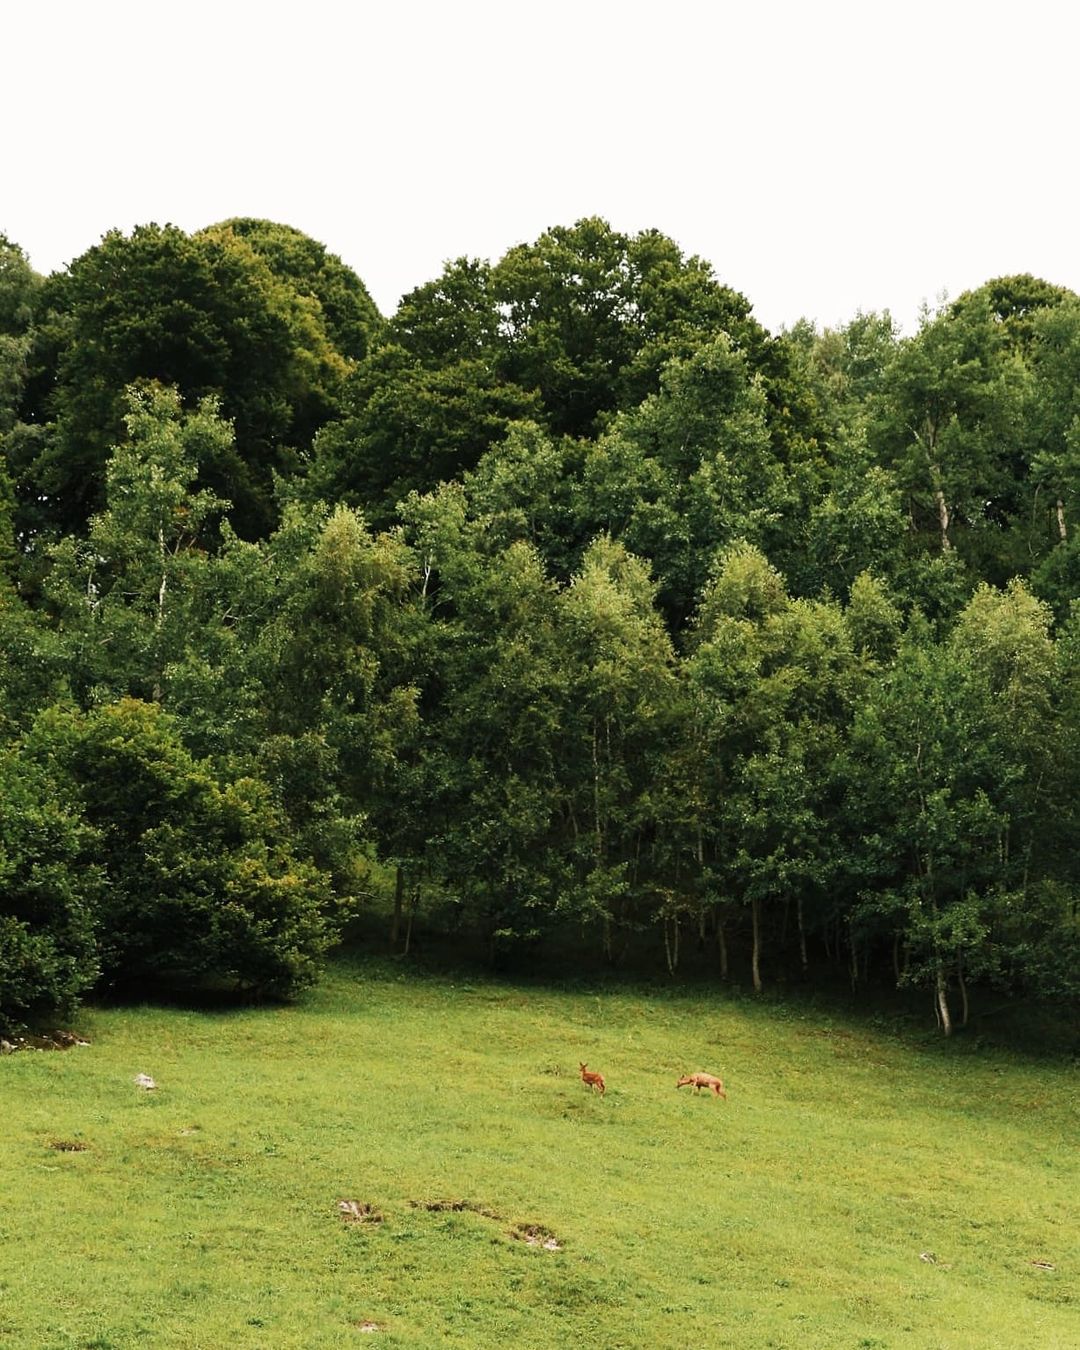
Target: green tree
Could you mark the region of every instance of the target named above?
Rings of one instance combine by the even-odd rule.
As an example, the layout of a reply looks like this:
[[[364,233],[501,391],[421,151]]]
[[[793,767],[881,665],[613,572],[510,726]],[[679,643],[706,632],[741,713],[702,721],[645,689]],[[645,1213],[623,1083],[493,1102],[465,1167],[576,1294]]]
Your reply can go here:
[[[535,243],[513,247],[496,265],[462,258],[447,265],[442,276],[407,295],[386,328],[383,346],[374,350],[353,379],[347,419],[321,435],[312,470],[312,492],[372,507],[381,522],[410,490],[426,491],[475,467],[484,451],[504,437],[511,422],[527,417],[556,437],[593,438],[618,410],[632,408],[658,389],[661,371],[673,359],[690,355],[704,342],[723,332],[755,370],[784,364],[744,298],[718,283],[701,259],[685,257],[673,242],[654,230],[628,237],[597,218],[546,231]]]
[[[204,537],[208,524],[229,506],[207,490],[194,491],[199,463],[227,453],[232,441],[232,429],[219,417],[215,399],[206,399],[195,411],[184,413],[177,390],[153,386],[128,390],[127,438],[114,448],[105,470],[105,510],[92,518],[85,541],[70,535],[52,549],[52,568],[46,582],[46,595],[60,622],[70,650],[72,688],[81,702],[130,694],[160,702],[167,666],[179,658],[190,639],[195,618],[190,609],[195,573],[205,565]]]
[[[691,636],[692,650],[686,666],[695,780],[697,853],[707,871],[707,887],[724,916],[734,902],[749,906],[752,938],[751,967],[755,990],[763,987],[761,966],[769,922],[794,899],[803,967],[807,965],[806,933],[811,924],[806,902],[823,901],[834,869],[827,842],[834,761],[845,735],[858,687],[859,668],[850,633],[837,604],[790,599],[781,576],[758,550],[740,541],[721,553]]]
[[[145,379],[176,386],[187,405],[215,395],[237,434],[229,451],[200,465],[200,482],[233,502],[233,520],[241,534],[260,534],[273,522],[273,475],[290,475],[318,427],[335,413],[349,362],[333,345],[319,299],[281,279],[249,241],[225,226],[190,236],[173,226],[146,225],[126,236],[116,230],[46,283],[44,310],[27,397],[34,422],[47,424],[47,437],[16,446],[15,476],[23,492],[24,516],[31,528],[77,529],[102,505],[104,463],[122,431],[127,386]]]
[[[225,981],[266,994],[285,997],[311,983],[333,931],[327,920],[329,894],[326,876],[292,853],[284,818],[274,810],[265,788],[253,779],[218,780],[207,763],[195,760],[182,746],[174,723],[157,706],[126,698],[85,715],[54,709],[43,714],[28,737],[28,749],[36,763],[53,763],[80,800],[85,818],[98,834],[94,856],[106,878],[100,903],[100,955],[104,979],[116,984],[167,981],[188,989],[209,981]]]
[[[945,641],[936,641],[923,623],[913,622],[901,641],[895,663],[871,684],[858,710],[843,776],[847,787],[851,853],[848,869],[861,889],[856,921],[895,936],[897,977],[931,988],[942,1028],[949,1035],[955,1022],[950,991],[959,990],[966,1021],[969,980],[979,979],[1017,985],[1031,974],[1033,952],[1044,954],[1067,934],[1060,918],[1062,839],[1054,846],[1046,821],[1061,821],[1062,784],[1054,769],[1059,747],[1054,695],[1056,663],[1047,610],[1016,582],[1003,593],[984,586],[974,595]],[[1058,909],[1058,923],[1048,926],[1048,912]]]
[[[384,322],[362,280],[339,258],[314,239],[293,227],[272,221],[245,217],[229,219],[207,231],[210,236],[224,230],[245,241],[267,265],[276,278],[302,297],[317,302],[322,323],[336,351],[349,360],[361,361],[379,333]]]
[[[93,986],[99,971],[96,936],[101,874],[93,859],[94,835],[45,769],[34,764],[15,745],[0,749],[0,1026],[6,1030],[48,1017],[71,1017],[82,996]]]
[[[681,877],[665,873],[674,849],[662,855],[656,846],[664,799],[663,783],[671,740],[676,730],[677,692],[674,651],[655,602],[657,590],[645,564],[608,537],[600,537],[587,549],[580,572],[561,594],[563,641],[569,678],[563,724],[561,774],[562,811],[574,873],[575,907],[582,918],[601,920],[605,957],[613,959],[615,930],[654,915],[664,921],[670,965],[677,963],[677,906],[673,903]]]

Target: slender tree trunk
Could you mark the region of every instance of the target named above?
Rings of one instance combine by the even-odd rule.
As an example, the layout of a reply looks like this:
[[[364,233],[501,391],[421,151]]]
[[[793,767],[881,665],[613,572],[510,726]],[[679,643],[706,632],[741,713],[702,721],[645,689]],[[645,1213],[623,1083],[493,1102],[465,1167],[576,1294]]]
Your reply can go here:
[[[1056,513],[1059,538],[1061,542],[1067,542],[1067,531],[1064,504],[1063,500],[1058,498],[1056,504]]]
[[[960,1027],[966,1027],[968,1024],[969,1012],[969,1003],[968,992],[963,970],[962,962],[958,957],[957,966],[957,979],[962,1001]]]
[[[404,868],[399,864],[396,869],[394,905],[390,934],[390,942],[392,947],[396,947],[399,940],[405,887],[405,875]]]
[[[804,977],[808,972],[808,960],[806,936],[804,921],[803,899],[800,893],[797,902],[797,918],[801,966]]]
[[[936,487],[934,493],[935,500],[938,512],[942,552],[950,552],[952,547],[948,534],[950,515],[947,502],[943,491],[940,487]]]
[[[729,971],[728,953],[724,923],[721,917],[717,914],[716,925],[716,933],[720,962],[720,972],[721,980],[727,982]]]
[[[411,894],[408,912],[403,954],[408,956],[410,949],[414,917],[419,905],[420,895],[420,886],[417,882]]]
[[[857,990],[859,979],[857,944],[853,927],[849,923],[848,930],[849,954],[849,972],[851,987],[853,991]]]
[[[941,469],[936,457],[937,445],[937,428],[929,416],[925,423],[923,434],[915,434],[923,449],[925,456],[938,515],[942,552],[949,552],[951,548],[948,532],[950,521],[950,514],[943,487]]]
[[[752,913],[752,972],[753,986],[756,993],[762,993],[762,985],[760,973],[760,900],[756,897],[752,901],[751,907]]]
[[[674,974],[678,966],[679,956],[680,928],[677,910],[673,915],[664,917],[664,929],[665,953],[669,974]]]
[[[161,576],[157,600],[157,609],[155,619],[155,680],[152,692],[152,701],[160,704],[162,698],[161,675],[162,662],[161,657],[161,637],[164,621],[168,574],[166,565],[167,553],[163,529],[159,528],[158,537]]]
[[[939,957],[936,964],[936,1005],[943,1034],[947,1037],[952,1035],[952,1020],[947,998],[947,987],[944,964]]]
[[[892,952],[892,956],[894,975],[897,986],[899,986],[901,979],[900,950],[900,931],[894,932],[894,938]]]

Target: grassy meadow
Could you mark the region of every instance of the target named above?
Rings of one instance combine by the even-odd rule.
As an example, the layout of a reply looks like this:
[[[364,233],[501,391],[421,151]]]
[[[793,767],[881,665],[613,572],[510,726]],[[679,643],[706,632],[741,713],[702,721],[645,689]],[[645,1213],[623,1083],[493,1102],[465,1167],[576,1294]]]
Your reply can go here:
[[[961,1044],[945,1046],[822,1010],[659,986],[564,988],[411,971],[377,961],[336,964],[320,986],[295,1007],[202,1012],[146,1007],[87,1010],[76,1025],[93,1043],[64,1052],[23,1052],[0,1059],[0,1347],[192,1350],[255,1347],[425,1346],[860,1347],[1075,1347],[1080,1344],[1080,1112],[1075,1068]],[[725,1077],[728,1101],[674,1087],[679,1074],[702,1069]],[[592,1094],[576,1076],[580,1059],[607,1075],[607,1096]],[[152,1074],[157,1090],[139,1090],[135,1074]]]

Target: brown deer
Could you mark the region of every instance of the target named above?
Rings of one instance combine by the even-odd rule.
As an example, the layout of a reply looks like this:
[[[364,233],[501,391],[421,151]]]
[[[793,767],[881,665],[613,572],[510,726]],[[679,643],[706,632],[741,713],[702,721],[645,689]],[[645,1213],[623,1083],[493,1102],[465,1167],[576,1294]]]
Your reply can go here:
[[[702,1087],[712,1089],[716,1096],[726,1098],[726,1093],[722,1080],[718,1077],[705,1073],[696,1073],[688,1076],[681,1077],[677,1083],[677,1088],[688,1085],[693,1086],[698,1093]]]
[[[579,1063],[581,1080],[600,1093],[601,1097],[605,1094],[606,1086],[604,1078],[601,1073],[588,1070],[585,1063]]]

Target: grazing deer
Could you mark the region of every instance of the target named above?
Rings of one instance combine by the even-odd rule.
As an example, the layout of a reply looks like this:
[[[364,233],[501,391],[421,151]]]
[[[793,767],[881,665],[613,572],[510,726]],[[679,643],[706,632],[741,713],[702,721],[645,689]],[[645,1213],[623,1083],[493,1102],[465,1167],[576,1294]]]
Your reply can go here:
[[[702,1088],[711,1088],[716,1096],[726,1098],[726,1093],[722,1080],[714,1075],[703,1073],[696,1073],[688,1076],[681,1077],[677,1083],[677,1088],[688,1085],[692,1085],[697,1093]]]
[[[606,1086],[604,1078],[601,1073],[588,1070],[585,1063],[580,1063],[580,1074],[582,1081],[596,1090],[603,1096],[606,1090]]]

